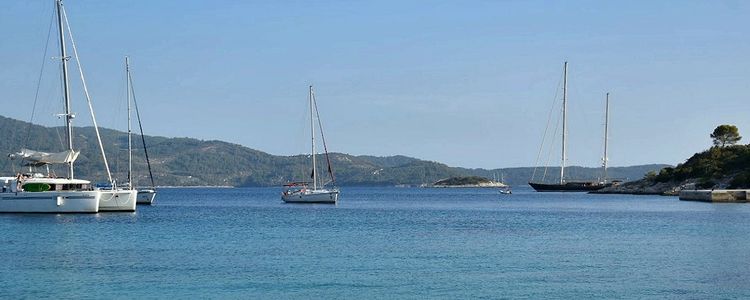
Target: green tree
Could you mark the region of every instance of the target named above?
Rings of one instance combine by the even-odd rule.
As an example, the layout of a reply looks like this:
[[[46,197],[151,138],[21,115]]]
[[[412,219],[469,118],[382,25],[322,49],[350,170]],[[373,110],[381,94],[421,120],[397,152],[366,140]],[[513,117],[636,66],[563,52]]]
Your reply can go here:
[[[710,136],[713,140],[714,145],[718,146],[723,147],[727,145],[732,145],[737,143],[741,138],[737,127],[733,125],[718,125]]]

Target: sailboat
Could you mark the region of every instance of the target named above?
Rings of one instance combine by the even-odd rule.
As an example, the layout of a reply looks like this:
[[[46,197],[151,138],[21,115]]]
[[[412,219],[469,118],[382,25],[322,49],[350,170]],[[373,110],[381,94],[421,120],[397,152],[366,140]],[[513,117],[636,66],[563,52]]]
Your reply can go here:
[[[562,112],[562,152],[559,183],[555,183],[529,182],[529,185],[538,192],[585,192],[598,190],[612,185],[605,180],[597,181],[568,181],[565,177],[565,166],[567,158],[567,97],[567,84],[568,64],[567,60],[564,64],[563,91]],[[607,147],[607,134],[606,129],[608,125],[608,93],[607,96],[607,110],[605,124],[605,142],[604,169],[606,175]]]
[[[329,156],[326,145],[316,101],[312,85],[309,88],[309,99],[311,127],[311,153],[312,169],[311,176],[312,182],[293,182],[284,185],[284,189],[282,193],[282,200],[287,203],[327,203],[334,204],[338,201],[339,191],[335,186],[335,182]],[[319,179],[316,160],[315,133],[315,117],[317,117],[324,148],[327,165],[327,170],[330,176],[331,182],[334,187],[330,189],[325,188],[325,183],[318,183]]]
[[[125,59],[127,99],[128,129],[128,189],[134,189],[132,162],[132,141],[131,118],[131,103],[134,104],[136,112],[140,133],[142,143],[148,168],[149,176],[151,185],[150,188],[137,190],[137,194],[136,203],[149,205],[153,204],[156,194],[155,186],[149,158],[148,154],[140,116],[134,91],[130,69],[129,59],[126,55]]]
[[[99,189],[101,195],[99,203],[99,211],[122,211],[131,212],[135,211],[136,205],[136,190],[118,188],[115,180],[113,180],[97,123],[92,101],[89,93],[81,64],[77,52],[77,48],[68,22],[66,13],[61,0],[57,0],[59,10],[61,17],[60,28],[63,20],[68,29],[68,36],[70,40],[78,71],[81,81],[81,85],[85,96],[95,132],[101,156],[108,179],[108,185]],[[64,37],[61,33],[61,46],[64,42]]]
[[[71,112],[70,92],[68,74],[68,70],[63,21],[63,9],[61,0],[56,0],[56,7],[62,66],[63,93],[65,113],[60,115],[65,119],[67,150],[62,152],[52,153],[23,149],[17,153],[8,156],[12,159],[21,159],[29,169],[29,173],[19,173],[15,176],[9,177],[0,177],[0,181],[3,185],[0,194],[0,212],[67,213],[98,213],[102,194],[101,190],[93,190],[90,181],[74,178],[74,169],[73,164],[81,152],[73,149],[72,121],[74,116]],[[49,165],[60,164],[67,165],[68,176],[64,178],[58,178],[49,171]],[[36,172],[39,167],[46,167],[47,174]]]

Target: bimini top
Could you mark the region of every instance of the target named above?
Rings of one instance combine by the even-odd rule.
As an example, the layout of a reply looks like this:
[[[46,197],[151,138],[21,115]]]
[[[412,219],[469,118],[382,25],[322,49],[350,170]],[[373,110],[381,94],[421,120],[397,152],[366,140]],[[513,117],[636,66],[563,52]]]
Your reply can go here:
[[[310,184],[310,182],[291,182],[286,184],[285,183],[284,187],[304,186],[306,186]]]
[[[62,164],[71,163],[75,161],[80,153],[80,151],[69,150],[56,153],[50,153],[26,149],[22,149],[19,153],[7,155],[12,159],[21,159],[26,161],[26,165],[31,166],[42,166],[48,164]]]

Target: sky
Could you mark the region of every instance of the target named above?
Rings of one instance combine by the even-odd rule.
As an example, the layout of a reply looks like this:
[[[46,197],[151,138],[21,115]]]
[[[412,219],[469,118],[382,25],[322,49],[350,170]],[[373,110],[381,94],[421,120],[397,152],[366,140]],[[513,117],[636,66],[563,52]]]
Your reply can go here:
[[[605,92],[610,92],[609,165],[620,166],[654,163],[676,164],[711,146],[710,133],[719,124],[736,124],[742,133],[750,134],[750,1],[267,1],[198,1],[66,0],[65,6],[100,127],[126,129],[124,55],[130,55],[135,89],[146,134],[227,141],[277,155],[309,153],[308,85],[314,86],[329,150],[356,155],[405,155],[461,167],[482,168],[517,167],[559,163],[559,136],[556,148],[540,147],[551,110],[553,131],[559,110],[552,102],[559,101],[563,61],[568,61],[569,165],[600,166],[602,157]],[[0,115],[27,121],[45,125],[61,125],[53,115],[62,111],[57,41],[48,35],[54,4],[52,0],[9,0],[0,2]],[[75,68],[71,69],[75,126],[92,125]]]

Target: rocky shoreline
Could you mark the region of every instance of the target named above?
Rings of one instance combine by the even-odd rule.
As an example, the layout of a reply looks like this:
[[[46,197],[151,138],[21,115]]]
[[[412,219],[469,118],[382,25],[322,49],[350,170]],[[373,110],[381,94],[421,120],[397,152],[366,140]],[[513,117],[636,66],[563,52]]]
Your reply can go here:
[[[493,182],[491,183],[470,184],[458,185],[425,185],[422,187],[439,188],[505,188],[509,186],[499,182]]]
[[[673,196],[677,196],[681,188],[681,185],[676,183],[653,183],[643,179],[636,181],[630,182],[619,185],[615,185],[598,190],[589,192],[595,194],[619,194],[642,195],[652,195]]]
[[[730,188],[730,182],[733,176],[727,176],[717,179],[714,186],[706,187],[700,187],[701,180],[696,178],[687,179],[682,181],[656,182],[647,178],[618,185],[614,185],[603,189],[591,192],[598,194],[620,194],[645,195],[679,196],[681,190],[722,189],[726,189]]]
[[[453,177],[437,181],[436,183],[422,185],[422,187],[447,188],[494,188],[498,187],[502,188],[507,186],[505,184],[479,176],[469,176],[467,177]]]

